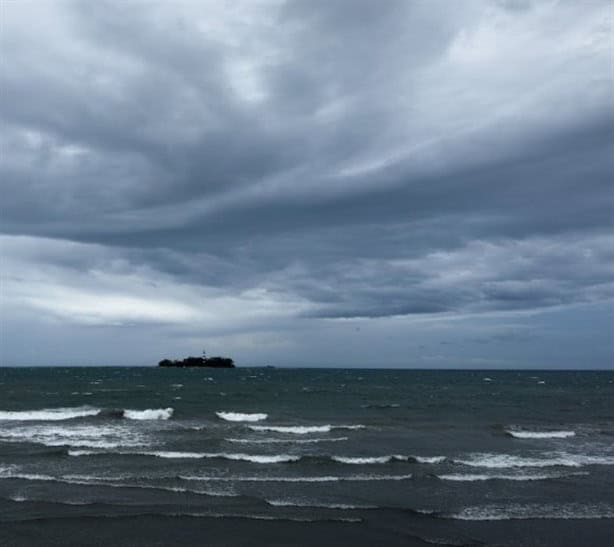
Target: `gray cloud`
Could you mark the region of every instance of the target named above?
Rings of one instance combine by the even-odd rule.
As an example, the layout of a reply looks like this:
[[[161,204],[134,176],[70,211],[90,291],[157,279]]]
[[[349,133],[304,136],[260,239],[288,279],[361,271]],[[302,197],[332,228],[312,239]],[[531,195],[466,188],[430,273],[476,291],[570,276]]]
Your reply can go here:
[[[344,321],[374,322],[363,338],[380,348],[387,334],[376,325],[386,323],[396,337],[395,360],[404,362],[403,335],[392,326],[405,321],[442,351],[453,351],[459,341],[439,333],[468,315],[476,319],[496,313],[500,332],[465,332],[477,352],[486,338],[496,344],[526,330],[522,325],[507,326],[508,318],[554,313],[550,330],[563,336],[568,309],[577,309],[603,333],[610,327],[601,306],[612,307],[614,171],[609,3],[474,1],[457,6],[448,2],[262,1],[230,5],[217,2],[98,2],[10,3],[2,9],[1,144],[3,294],[6,330],[17,333],[15,324],[35,324],[43,348],[62,328],[100,330],[101,349],[111,329],[130,328],[145,336],[153,328],[173,349],[210,339],[248,356],[285,358],[313,336],[327,349],[347,342]],[[521,364],[532,362],[529,354],[476,356]],[[6,361],[19,360],[23,347],[12,339]],[[538,337],[529,339],[535,353],[544,349]],[[421,363],[451,364],[446,357]]]

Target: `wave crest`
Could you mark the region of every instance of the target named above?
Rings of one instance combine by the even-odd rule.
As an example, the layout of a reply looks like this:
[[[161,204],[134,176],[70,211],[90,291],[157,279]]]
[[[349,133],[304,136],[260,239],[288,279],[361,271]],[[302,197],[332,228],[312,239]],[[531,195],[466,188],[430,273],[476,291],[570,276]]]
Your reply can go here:
[[[224,440],[231,443],[248,444],[310,444],[324,442],[340,442],[348,440],[348,437],[333,437],[329,438],[320,438],[298,439],[278,439],[274,438],[266,439],[251,439],[225,438]]]
[[[291,477],[287,476],[283,477],[273,476],[230,476],[226,477],[214,476],[179,476],[180,479],[190,481],[196,481],[215,482],[219,481],[228,482],[314,482],[334,482],[375,481],[397,481],[408,480],[412,478],[411,474],[403,475],[378,475],[316,476],[303,476]]]
[[[326,424],[328,425],[314,426],[247,426],[254,431],[267,431],[281,433],[298,434],[300,435],[314,433],[327,433],[335,429],[349,429],[347,430],[362,429],[366,427],[360,424],[352,425],[334,425]]]
[[[0,421],[58,421],[98,415],[101,411],[100,409],[88,407],[69,407],[65,408],[55,408],[35,410],[15,411],[0,411]]]
[[[536,468],[551,467],[581,467],[585,465],[614,465],[614,456],[596,456],[577,454],[558,453],[554,454],[545,454],[543,458],[525,457],[507,454],[499,454],[481,453],[479,454],[472,454],[469,459],[454,459],[453,463],[465,465],[471,467],[476,467],[498,469],[532,467]]]
[[[570,430],[568,431],[530,431],[511,429],[505,431],[509,436],[520,439],[555,439],[566,438],[575,436],[575,432]]]
[[[152,452],[140,453],[142,454],[166,458],[216,458],[237,461],[244,461],[263,464],[274,463],[282,463],[295,462],[300,460],[300,456],[296,456],[283,454],[277,455],[255,455],[240,453],[197,453],[179,452],[158,451]]]
[[[278,455],[255,455],[239,453],[213,453],[195,452],[173,451],[135,451],[113,452],[105,452],[85,450],[68,450],[69,456],[88,456],[121,455],[148,456],[161,458],[174,459],[224,459],[234,461],[243,461],[262,464],[295,462],[301,460],[300,456],[282,454]]]
[[[264,413],[241,413],[229,411],[219,411],[215,413],[219,418],[227,421],[236,422],[254,422],[261,421],[267,419],[268,414]]]
[[[166,408],[154,409],[137,410],[127,409],[123,410],[123,417],[128,419],[135,420],[166,420],[170,419],[174,412],[174,409],[170,407]]]
[[[483,507],[468,507],[459,512],[448,515],[445,517],[460,520],[484,521],[505,520],[548,519],[591,519],[614,518],[614,506],[603,504],[586,505],[569,503],[560,505],[548,504],[529,504],[495,505]]]
[[[275,507],[288,507],[311,508],[338,509],[339,510],[376,509],[379,507],[375,505],[362,505],[338,503],[328,503],[315,501],[276,499],[266,499],[266,503]]]
[[[348,464],[356,464],[360,465],[365,464],[382,464],[389,463],[393,461],[406,461],[409,459],[405,456],[393,455],[386,455],[388,456],[368,457],[353,457],[335,456],[331,456],[331,459],[339,463]]]
[[[430,457],[426,456],[413,456],[412,458],[417,462],[415,463],[428,464],[437,464],[442,463],[447,460],[445,456],[434,456]]]
[[[62,446],[96,448],[113,448],[142,446],[146,443],[141,435],[132,431],[125,425],[69,425],[29,424],[10,428],[6,428],[0,431],[0,440],[4,442],[24,442],[37,443],[52,447]]]
[[[585,475],[588,473],[578,472],[579,473],[557,474],[449,474],[435,475],[441,480],[465,482],[469,482],[493,480],[527,481],[537,481],[562,478],[577,475]]]

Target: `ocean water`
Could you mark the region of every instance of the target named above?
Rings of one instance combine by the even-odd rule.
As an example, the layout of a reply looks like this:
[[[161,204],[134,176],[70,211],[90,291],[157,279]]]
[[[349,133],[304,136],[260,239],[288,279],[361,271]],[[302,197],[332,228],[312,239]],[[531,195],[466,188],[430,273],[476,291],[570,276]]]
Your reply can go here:
[[[609,545],[614,533],[614,372],[434,371],[239,368],[230,370],[135,368],[49,368],[0,368],[0,545],[469,545]]]

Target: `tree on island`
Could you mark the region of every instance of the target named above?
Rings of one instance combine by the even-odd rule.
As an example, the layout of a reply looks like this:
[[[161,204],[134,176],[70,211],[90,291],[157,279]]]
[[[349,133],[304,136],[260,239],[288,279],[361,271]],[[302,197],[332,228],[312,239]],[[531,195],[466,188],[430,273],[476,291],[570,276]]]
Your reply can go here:
[[[234,361],[230,358],[218,356],[211,357],[207,357],[204,349],[201,357],[196,357],[190,356],[182,360],[173,360],[165,359],[159,362],[157,366],[164,367],[198,367],[221,368],[235,368]]]

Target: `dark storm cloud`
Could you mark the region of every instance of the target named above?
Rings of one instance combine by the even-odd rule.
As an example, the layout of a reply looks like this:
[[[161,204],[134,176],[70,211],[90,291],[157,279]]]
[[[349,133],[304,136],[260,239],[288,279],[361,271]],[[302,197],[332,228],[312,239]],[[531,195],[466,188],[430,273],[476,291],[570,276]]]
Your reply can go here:
[[[292,317],[297,333],[315,318],[375,318],[529,311],[608,301],[612,298],[613,157],[608,2],[534,4],[528,1],[400,2],[365,1],[279,1],[226,4],[218,2],[95,2],[16,3],[3,5],[1,133],[2,226],[5,270],[17,295],[12,303],[45,310],[64,320],[77,316],[87,323],[157,321],[173,324],[206,319],[197,302],[221,315],[244,304],[264,323],[279,326],[280,317]],[[108,307],[100,313],[88,311],[86,295],[106,295]],[[125,302],[142,311],[122,315]]]

